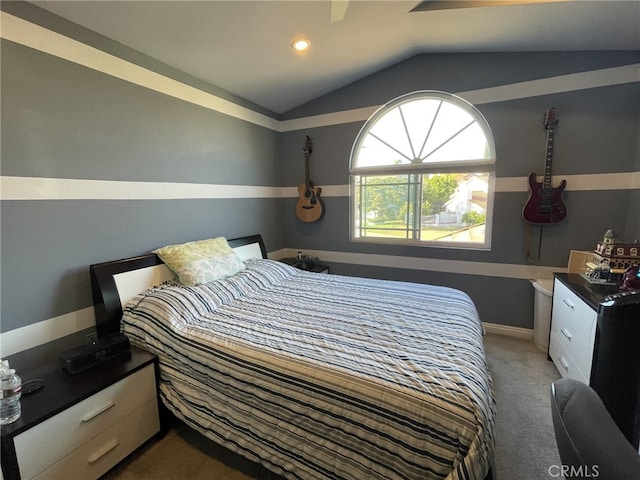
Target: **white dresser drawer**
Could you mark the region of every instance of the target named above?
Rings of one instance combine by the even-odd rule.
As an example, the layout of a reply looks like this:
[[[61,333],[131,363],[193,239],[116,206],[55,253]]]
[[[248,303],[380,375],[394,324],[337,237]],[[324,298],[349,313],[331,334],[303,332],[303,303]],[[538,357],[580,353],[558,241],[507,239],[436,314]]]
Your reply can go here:
[[[595,330],[595,326],[596,312],[591,308],[579,297],[556,279],[554,287],[553,304],[553,321],[562,322],[562,327],[570,327],[573,334],[578,336],[586,341],[590,341],[594,338]]]
[[[562,375],[581,380],[588,384],[592,364],[593,350],[596,328],[597,313],[562,283],[556,280],[554,286],[552,318],[549,352],[556,366]]]
[[[556,332],[551,331],[549,349],[549,354],[563,378],[571,378],[582,382],[588,384],[588,374],[585,374],[578,366],[576,362],[568,351],[563,347],[562,343],[558,337]]]
[[[144,368],[39,424],[14,438],[17,459],[22,479],[30,479],[86,443],[150,401],[157,403],[154,365],[149,365]]]
[[[81,446],[59,461],[36,476],[33,480],[66,480],[70,478],[77,480],[94,480],[105,473],[158,431],[159,426],[157,402],[152,400],[124,418],[108,429]]]
[[[583,330],[575,326],[575,323],[570,321],[565,317],[554,315],[551,336],[554,342],[562,346],[562,349],[570,356],[586,378],[589,378],[590,374],[593,354],[593,340],[591,340],[591,327],[587,333],[588,338],[585,338]],[[582,323],[592,323],[594,332],[595,332],[595,312],[592,318],[587,321]]]

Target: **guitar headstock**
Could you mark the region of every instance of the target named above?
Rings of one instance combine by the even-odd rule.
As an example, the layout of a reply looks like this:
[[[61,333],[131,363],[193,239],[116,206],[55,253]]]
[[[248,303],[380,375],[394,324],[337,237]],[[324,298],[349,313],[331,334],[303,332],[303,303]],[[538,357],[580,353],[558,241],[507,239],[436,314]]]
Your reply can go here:
[[[544,116],[544,122],[543,122],[546,129],[553,128],[557,127],[559,120],[554,107],[550,107],[547,111]]]
[[[306,154],[310,154],[312,151],[312,147],[313,141],[307,134],[306,136],[305,144],[303,150],[303,152]]]

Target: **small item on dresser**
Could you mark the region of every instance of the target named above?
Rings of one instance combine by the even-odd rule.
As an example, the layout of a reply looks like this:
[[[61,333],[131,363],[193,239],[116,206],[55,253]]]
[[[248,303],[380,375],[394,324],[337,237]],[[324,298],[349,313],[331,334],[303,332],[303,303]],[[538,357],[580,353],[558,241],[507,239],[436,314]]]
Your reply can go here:
[[[592,284],[611,285],[616,284],[611,277],[611,270],[607,262],[600,261],[599,263],[591,262],[587,262],[585,265],[585,272],[582,276]]]
[[[630,266],[637,265],[640,261],[640,245],[637,240],[633,242],[623,242],[619,240],[615,232],[610,228],[605,234],[603,240],[598,242],[593,256],[594,260],[606,264],[611,269],[625,269]]]
[[[610,228],[604,235],[602,240],[598,242],[594,251],[585,257],[584,264],[585,270],[583,277],[593,284],[606,285],[615,285],[625,281],[627,268],[637,266],[640,261],[640,245],[637,240],[632,243],[619,241],[616,233]],[[627,286],[621,289],[627,289],[630,287]]]
[[[101,363],[130,350],[130,343],[128,338],[124,335],[120,333],[115,333],[100,338],[89,344],[84,345],[62,352],[60,359],[63,368],[72,374],[80,372]]]
[[[303,270],[310,270],[314,265],[314,261],[307,255],[302,254],[302,252],[298,252],[294,265],[297,268]]]
[[[22,385],[22,395],[27,395],[35,392],[41,389],[44,385],[44,379],[32,379],[25,381]]]
[[[640,265],[636,265],[627,268],[624,273],[622,280],[622,284],[620,287],[620,291],[640,291]]]
[[[21,406],[20,402],[22,385],[20,377],[16,374],[14,369],[11,369],[7,360],[1,361],[0,372],[0,425],[6,425],[15,422],[21,415]]]

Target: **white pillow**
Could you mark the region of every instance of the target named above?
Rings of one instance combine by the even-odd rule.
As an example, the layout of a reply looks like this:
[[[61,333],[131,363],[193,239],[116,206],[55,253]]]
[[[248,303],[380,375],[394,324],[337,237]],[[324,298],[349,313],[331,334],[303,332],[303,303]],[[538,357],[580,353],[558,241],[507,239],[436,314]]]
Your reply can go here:
[[[175,272],[181,284],[188,286],[193,286],[214,281],[234,275],[244,268],[244,263],[228,244],[227,240],[223,237],[215,238],[167,246],[154,250],[153,253],[157,254],[167,266]]]

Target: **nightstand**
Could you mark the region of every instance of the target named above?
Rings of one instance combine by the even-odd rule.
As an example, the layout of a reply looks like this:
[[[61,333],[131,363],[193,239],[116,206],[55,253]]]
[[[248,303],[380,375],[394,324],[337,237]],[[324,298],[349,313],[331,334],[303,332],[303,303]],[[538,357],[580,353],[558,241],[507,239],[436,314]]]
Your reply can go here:
[[[310,268],[304,268],[300,267],[296,264],[297,260],[296,258],[283,258],[279,260],[279,261],[303,270],[312,272],[317,273],[329,273],[329,266],[320,264],[314,262],[314,265]]]
[[[76,334],[8,357],[11,365],[24,382],[33,379],[44,379],[44,388],[21,397],[22,415],[16,422],[2,426],[1,465],[4,480],[22,479],[81,478],[95,479],[104,474],[160,430],[157,394],[157,356],[132,346],[131,350],[73,376],[61,367],[59,357],[61,352],[84,343],[84,335]]]

